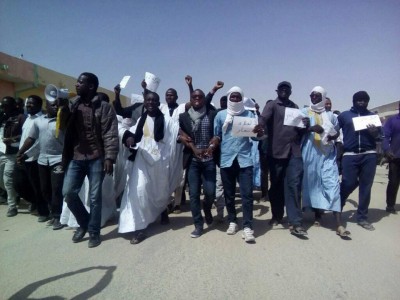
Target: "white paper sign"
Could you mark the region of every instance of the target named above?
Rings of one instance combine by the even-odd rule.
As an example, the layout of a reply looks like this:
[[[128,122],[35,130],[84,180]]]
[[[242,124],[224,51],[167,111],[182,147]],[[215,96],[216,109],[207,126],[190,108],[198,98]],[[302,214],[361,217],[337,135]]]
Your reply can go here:
[[[367,128],[368,127],[366,126],[371,124],[376,126],[377,127],[383,126],[378,115],[369,115],[367,116],[355,117],[351,120],[353,120],[354,127],[356,132],[357,131],[362,130]]]
[[[127,76],[129,75],[125,76],[124,76],[121,81],[120,83],[120,87],[121,89],[125,88],[131,76]]]
[[[253,132],[254,127],[257,125],[257,121],[255,118],[243,117],[239,117],[235,116],[233,119],[232,128],[232,134],[233,136],[242,137],[255,137],[257,134]]]
[[[149,72],[146,72],[145,75],[145,81],[147,85],[146,88],[147,89],[153,92],[156,92],[161,80],[160,79],[160,78],[153,74]]]
[[[293,126],[303,128],[305,127],[302,121],[302,120],[305,116],[299,109],[293,108],[289,108],[287,107],[285,108],[284,125],[291,126]]]
[[[137,94],[131,94],[131,105],[135,104],[136,103],[143,103],[144,101],[143,95]]]

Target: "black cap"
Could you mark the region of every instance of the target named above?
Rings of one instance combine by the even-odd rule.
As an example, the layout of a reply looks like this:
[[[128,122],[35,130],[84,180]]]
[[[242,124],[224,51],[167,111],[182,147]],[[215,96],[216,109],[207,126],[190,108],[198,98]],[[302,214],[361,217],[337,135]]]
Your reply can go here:
[[[291,90],[292,88],[292,86],[290,82],[286,81],[283,81],[279,83],[277,88],[279,89],[281,86],[288,86]]]

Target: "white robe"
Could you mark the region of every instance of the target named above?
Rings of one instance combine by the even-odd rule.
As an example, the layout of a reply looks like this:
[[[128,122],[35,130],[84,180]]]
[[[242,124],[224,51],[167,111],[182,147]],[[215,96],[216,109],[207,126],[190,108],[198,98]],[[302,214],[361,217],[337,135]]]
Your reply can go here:
[[[171,194],[178,185],[182,175],[182,145],[176,142],[179,129],[179,124],[165,115],[164,136],[163,140],[157,142],[154,140],[153,127],[153,121],[149,116],[144,124],[142,140],[138,143],[138,149],[134,163],[129,161],[126,166],[128,177],[121,203],[119,225],[119,233],[125,233],[145,229],[150,223],[154,222],[157,218],[166,208]],[[136,131],[136,126],[130,129],[131,133]]]

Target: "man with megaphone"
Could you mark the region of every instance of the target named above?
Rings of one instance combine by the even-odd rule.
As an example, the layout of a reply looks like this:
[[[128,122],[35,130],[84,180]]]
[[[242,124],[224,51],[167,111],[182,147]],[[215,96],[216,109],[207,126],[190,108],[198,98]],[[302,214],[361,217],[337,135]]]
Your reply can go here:
[[[44,201],[50,209],[52,219],[49,221],[48,225],[52,225],[54,231],[64,228],[60,222],[60,218],[62,210],[63,196],[62,191],[64,176],[64,170],[62,166],[62,154],[64,146],[64,134],[65,126],[61,126],[62,111],[67,109],[68,100],[67,98],[68,92],[64,89],[61,93],[56,87],[52,86],[51,87],[55,93],[45,92],[46,100],[47,115],[43,115],[35,119],[29,131],[28,136],[23,142],[23,144],[17,154],[17,161],[19,162],[24,160],[30,156],[30,150],[37,140],[39,146],[38,167],[41,193]],[[46,91],[48,91],[50,85],[46,87]]]

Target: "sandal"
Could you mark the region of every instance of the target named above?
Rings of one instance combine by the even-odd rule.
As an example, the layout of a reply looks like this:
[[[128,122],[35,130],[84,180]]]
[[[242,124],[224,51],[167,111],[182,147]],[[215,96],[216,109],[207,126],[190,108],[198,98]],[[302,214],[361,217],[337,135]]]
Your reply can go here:
[[[341,237],[349,237],[351,235],[350,231],[346,230],[347,229],[343,226],[339,226],[336,231],[336,234]]]
[[[365,229],[370,231],[374,231],[375,230],[374,226],[370,223],[364,220],[365,221],[362,221],[358,222],[358,225]]]
[[[298,236],[303,236],[307,235],[307,231],[301,226],[294,226],[292,230],[291,228],[291,234]]]

